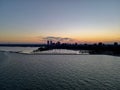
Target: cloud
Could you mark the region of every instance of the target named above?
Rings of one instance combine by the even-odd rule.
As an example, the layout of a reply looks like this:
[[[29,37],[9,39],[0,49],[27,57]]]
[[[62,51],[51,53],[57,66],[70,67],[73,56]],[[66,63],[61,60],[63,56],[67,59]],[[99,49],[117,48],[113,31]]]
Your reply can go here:
[[[71,38],[64,37],[66,38],[60,37],[48,36],[46,37],[41,38],[45,41],[50,40],[51,40],[55,42],[59,41],[62,42],[70,42],[75,41]]]

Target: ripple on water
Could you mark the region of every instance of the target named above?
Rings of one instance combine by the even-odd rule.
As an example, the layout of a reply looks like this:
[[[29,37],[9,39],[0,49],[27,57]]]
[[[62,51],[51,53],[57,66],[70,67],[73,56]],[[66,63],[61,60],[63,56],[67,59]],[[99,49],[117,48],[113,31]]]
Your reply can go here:
[[[86,55],[88,56],[82,55],[77,56],[75,55],[63,55],[65,56],[59,55],[25,55],[21,54],[9,53],[0,52],[0,60],[4,61],[4,63],[0,63],[0,86],[0,90],[4,89],[7,90],[119,90],[120,86],[120,71],[119,73],[120,67],[120,58],[116,58],[111,56],[100,55],[102,56],[94,56]],[[1,65],[5,66],[1,68]]]

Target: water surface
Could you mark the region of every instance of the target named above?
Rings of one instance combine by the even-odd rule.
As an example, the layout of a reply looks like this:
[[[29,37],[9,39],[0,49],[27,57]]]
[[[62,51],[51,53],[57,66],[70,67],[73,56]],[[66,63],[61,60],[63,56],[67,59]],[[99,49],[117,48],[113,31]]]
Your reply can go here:
[[[14,53],[6,52],[0,52],[0,90],[120,90],[120,57],[111,56],[105,55],[27,55]]]

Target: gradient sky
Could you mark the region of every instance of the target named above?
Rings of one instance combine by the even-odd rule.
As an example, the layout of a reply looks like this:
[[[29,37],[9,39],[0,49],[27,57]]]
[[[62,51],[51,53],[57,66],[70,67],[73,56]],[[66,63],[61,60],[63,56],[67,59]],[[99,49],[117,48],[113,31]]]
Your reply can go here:
[[[0,43],[42,43],[46,41],[46,39],[49,39],[49,37],[56,38],[66,38],[70,39],[70,42],[85,42],[89,43],[98,42],[104,42],[108,43],[118,41],[116,42],[120,42],[120,0],[0,0]]]

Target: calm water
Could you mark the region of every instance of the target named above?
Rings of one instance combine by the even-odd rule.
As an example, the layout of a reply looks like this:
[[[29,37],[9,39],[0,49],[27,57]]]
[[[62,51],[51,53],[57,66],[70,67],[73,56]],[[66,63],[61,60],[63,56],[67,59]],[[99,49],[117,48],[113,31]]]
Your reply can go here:
[[[27,55],[14,53],[4,52],[0,52],[0,90],[120,90],[120,57],[109,56],[105,55]]]

